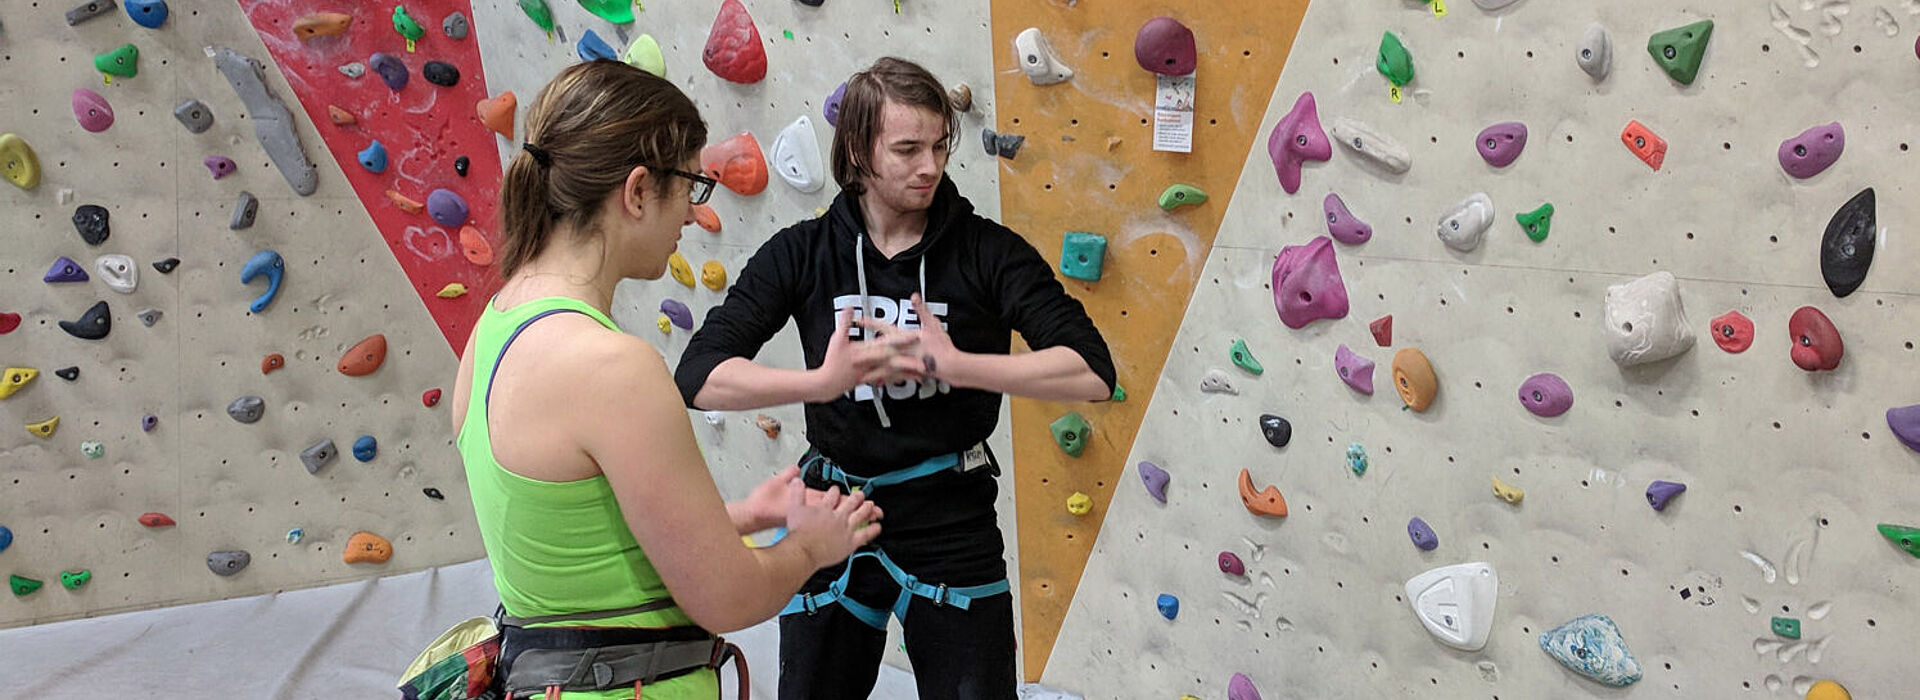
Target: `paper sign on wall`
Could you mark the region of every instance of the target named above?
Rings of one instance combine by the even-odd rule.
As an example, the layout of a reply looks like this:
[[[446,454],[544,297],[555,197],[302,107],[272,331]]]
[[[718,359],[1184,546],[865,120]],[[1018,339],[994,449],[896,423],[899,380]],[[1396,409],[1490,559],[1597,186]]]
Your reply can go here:
[[[1194,116],[1195,82],[1193,73],[1181,76],[1156,75],[1156,90],[1153,143],[1153,150],[1169,152],[1190,153],[1192,149]]]

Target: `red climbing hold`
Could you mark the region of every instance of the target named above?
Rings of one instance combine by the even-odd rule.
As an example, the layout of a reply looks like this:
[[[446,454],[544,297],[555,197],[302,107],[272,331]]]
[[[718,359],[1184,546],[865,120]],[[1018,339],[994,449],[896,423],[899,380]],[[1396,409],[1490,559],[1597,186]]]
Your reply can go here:
[[[139,516],[138,521],[144,526],[151,528],[166,527],[173,526],[177,524],[173,519],[164,514],[156,512],[149,512]]]
[[[437,406],[442,396],[442,390],[437,388],[430,389],[423,393],[422,400],[424,406],[430,408]]]
[[[1667,150],[1667,143],[1636,120],[1631,120],[1621,132],[1621,141],[1636,156],[1656,171],[1661,169]]]
[[[1389,347],[1392,343],[1393,320],[1390,314],[1373,321],[1368,325],[1377,344],[1381,347]]]
[[[16,329],[21,324],[21,317],[18,313],[8,312],[0,312],[0,336],[9,333]]]
[[[762,80],[766,76],[768,59],[760,37],[745,6],[738,0],[724,0],[712,28],[703,52],[703,62],[715,74],[731,82],[749,84]]]
[[[278,353],[273,353],[264,357],[261,363],[261,371],[263,375],[269,374],[276,370],[281,369],[285,366],[284,356]]]
[[[1749,348],[1753,342],[1754,326],[1752,321],[1737,311],[1732,310],[1711,320],[1710,331],[1713,339],[1720,348],[1729,353],[1740,353]]]
[[[374,372],[382,365],[387,353],[387,341],[383,334],[376,333],[362,340],[346,352],[337,364],[337,369],[341,374],[349,376],[365,376]]]
[[[737,194],[749,196],[757,194],[764,190],[769,180],[767,165],[757,140],[750,132],[743,132],[702,150],[701,168],[706,174]]]
[[[1136,34],[1134,49],[1136,60],[1142,68],[1154,73],[1172,76],[1181,76],[1194,73],[1197,65],[1196,44],[1192,30],[1177,20],[1167,17],[1157,17],[1145,23]]]
[[[476,106],[478,117],[484,126],[510,141],[513,139],[514,123],[514,114],[517,107],[517,96],[511,91],[504,91],[500,95],[480,100]]]
[[[1789,332],[1792,342],[1791,357],[1795,364],[1804,370],[1811,371],[1831,370],[1837,367],[1843,357],[1844,347],[1838,330],[1823,312],[1811,306],[1803,306],[1790,317]]]

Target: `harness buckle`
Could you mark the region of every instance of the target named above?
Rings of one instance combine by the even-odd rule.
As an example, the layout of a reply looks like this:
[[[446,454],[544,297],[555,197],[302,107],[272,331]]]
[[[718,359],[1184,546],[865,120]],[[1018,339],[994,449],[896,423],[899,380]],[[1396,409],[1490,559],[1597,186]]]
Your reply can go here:
[[[813,616],[819,610],[819,605],[813,595],[804,595],[802,600],[805,611],[809,616]]]
[[[935,607],[942,607],[946,604],[949,588],[947,584],[942,583],[938,585],[932,600]]]

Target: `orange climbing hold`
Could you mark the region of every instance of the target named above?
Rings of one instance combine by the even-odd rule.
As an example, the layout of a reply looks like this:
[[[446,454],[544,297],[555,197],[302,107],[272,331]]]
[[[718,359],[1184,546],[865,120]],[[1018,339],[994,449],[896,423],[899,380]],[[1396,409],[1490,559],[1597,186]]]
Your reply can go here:
[[[330,121],[334,124],[340,126],[351,125],[357,123],[357,117],[344,109],[335,105],[329,105],[328,109]]]
[[[693,205],[693,210],[696,223],[702,228],[713,233],[719,233],[723,227],[718,215],[709,205],[703,204]]]
[[[283,356],[277,352],[264,357],[261,363],[261,371],[263,375],[269,374],[276,370],[281,369],[285,366],[285,361]]]
[[[175,526],[177,523],[171,518],[164,514],[156,512],[147,512],[138,517],[138,522],[146,527],[153,528]]]
[[[1287,503],[1277,486],[1271,485],[1262,490],[1256,491],[1248,469],[1242,468],[1239,480],[1239,492],[1244,506],[1254,515],[1269,517],[1284,517],[1288,515]]]
[[[353,20],[351,15],[334,12],[323,12],[306,15],[293,23],[293,32],[296,38],[302,41],[308,41],[325,36],[335,36],[344,34],[348,31]]]
[[[737,194],[748,196],[757,194],[764,190],[769,180],[767,165],[757,140],[750,132],[744,132],[703,149],[701,157],[703,172]]]
[[[364,339],[348,350],[337,364],[337,369],[341,374],[349,376],[367,376],[381,367],[387,353],[387,341],[383,334],[376,333]]]
[[[1438,387],[1437,378],[1429,361],[1419,349],[1405,348],[1396,353],[1392,365],[1392,372],[1395,388],[1405,404],[1414,412],[1423,412],[1430,406],[1436,395]]]
[[[345,563],[385,563],[391,558],[393,551],[392,543],[381,536],[365,531],[360,531],[351,536],[342,554],[342,558]]]
[[[514,123],[514,114],[517,107],[517,98],[512,91],[504,91],[500,95],[480,100],[477,104],[477,115],[484,126],[510,141],[513,139]]]
[[[405,196],[395,190],[388,189],[385,193],[388,199],[397,207],[406,212],[416,214],[422,213],[425,209],[424,204],[418,201]]]
[[[494,254],[491,246],[480,231],[472,226],[464,226],[460,233],[460,241],[464,257],[470,262],[483,267],[491,265],[494,259]]]
[[[1661,169],[1667,150],[1667,143],[1636,120],[1631,120],[1622,131],[1621,137],[1623,144],[1637,157],[1656,171]]]

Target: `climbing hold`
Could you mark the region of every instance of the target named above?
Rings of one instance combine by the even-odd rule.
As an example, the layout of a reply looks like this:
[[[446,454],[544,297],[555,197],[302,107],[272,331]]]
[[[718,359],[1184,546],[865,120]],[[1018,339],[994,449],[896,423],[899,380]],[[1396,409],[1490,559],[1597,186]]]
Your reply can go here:
[[[673,327],[672,321],[666,314],[661,314],[656,319],[656,327],[660,333],[670,335]]]
[[[1029,27],[1018,34],[1014,40],[1016,59],[1027,78],[1035,85],[1050,85],[1071,79],[1075,74],[1059,57],[1046,37],[1036,27]]]
[[[304,449],[300,454],[300,458],[309,474],[314,474],[329,464],[338,450],[330,438],[324,438]]]
[[[90,581],[92,576],[90,571],[85,569],[75,572],[61,572],[61,580],[63,587],[69,590],[76,590],[85,585]]]
[[[424,391],[422,397],[422,402],[425,407],[432,408],[438,405],[442,395],[442,391],[437,388]]]
[[[1049,426],[1049,430],[1054,440],[1061,450],[1071,457],[1080,457],[1090,439],[1092,426],[1077,412],[1069,412],[1053,421]]]
[[[1148,493],[1156,500],[1162,503],[1166,503],[1166,489],[1170,480],[1170,475],[1156,464],[1146,461],[1138,462],[1137,470]]]
[[[87,204],[78,206],[72,216],[72,222],[78,233],[85,243],[90,246],[101,245],[110,235],[110,215],[107,209],[98,205]]]
[[[1414,546],[1423,551],[1432,551],[1439,546],[1437,535],[1424,520],[1418,517],[1414,517],[1409,522],[1407,526],[1408,535]]]
[[[366,69],[365,64],[355,61],[338,66],[338,71],[350,79],[357,80],[364,76]]]
[[[1375,130],[1365,123],[1345,117],[1335,119],[1329,131],[1334,141],[1340,143],[1364,160],[1395,174],[1407,172],[1411,166],[1411,155],[1407,148],[1392,138]]]
[[[1449,647],[1466,651],[1478,651],[1484,647],[1490,634],[1498,595],[1498,576],[1491,563],[1475,562],[1440,567],[1426,571],[1408,580],[1404,587],[1405,596],[1424,628],[1438,640]]]
[[[1221,573],[1233,576],[1245,576],[1245,567],[1243,562],[1234,552],[1222,551],[1217,555],[1217,564]]]
[[[1920,528],[1882,523],[1877,526],[1878,531],[1886,538],[1915,557],[1920,558]]]
[[[68,10],[65,14],[66,23],[70,26],[76,26],[82,22],[102,16],[112,11],[117,6],[115,0],[88,0]]]
[[[363,463],[371,461],[377,455],[377,441],[372,435],[364,435],[355,440],[352,446],[352,453],[355,459]]]
[[[439,61],[429,61],[423,65],[422,72],[423,78],[430,83],[442,87],[454,87],[459,83],[461,75],[457,67],[450,63]]]
[[[1410,53],[1394,33],[1388,31],[1383,33],[1376,60],[1376,70],[1395,86],[1404,86],[1414,78],[1413,60]]]
[[[164,514],[156,512],[147,512],[138,517],[138,522],[145,527],[153,528],[175,526],[177,523],[171,518]]]
[[[1649,504],[1655,511],[1664,511],[1671,500],[1687,490],[1687,486],[1683,483],[1660,480],[1655,480],[1648,485],[1645,494]]]
[[[1519,488],[1506,484],[1500,480],[1498,476],[1492,476],[1492,490],[1496,497],[1511,504],[1518,504],[1524,499],[1524,491]]]
[[[823,103],[823,115],[829,124],[837,128],[837,124],[841,105],[846,88],[846,82],[841,82]],[[994,155],[993,138],[987,137],[989,154]],[[991,134],[992,130],[988,129],[984,133]]]
[[[1706,48],[1714,27],[1713,20],[1703,20],[1695,23],[1655,33],[1650,37],[1647,48],[1656,63],[1673,79],[1683,85],[1689,85],[1695,80]]]
[[[138,74],[139,49],[132,44],[126,44],[111,51],[97,55],[94,59],[94,65],[99,72],[105,74],[107,82],[111,82],[112,77],[132,78]]]
[[[1118,402],[1124,402],[1127,398],[1127,394],[1123,386],[1117,382],[1116,382],[1114,390],[1110,398],[1111,401]]]
[[[1297,99],[1292,109],[1277,122],[1268,139],[1267,150],[1283,189],[1290,194],[1297,192],[1301,181],[1301,166],[1306,161],[1325,161],[1330,159],[1332,151],[1328,137],[1321,127],[1313,94],[1304,91]]]
[[[86,88],[80,88],[73,91],[71,98],[71,105],[74,116],[81,127],[88,132],[96,133],[104,131],[114,124],[114,112],[107,100],[96,92]]]
[[[1240,673],[1234,673],[1228,685],[1227,696],[1228,700],[1261,700],[1261,696],[1256,687],[1248,677]]]
[[[109,306],[106,301],[100,301],[92,306],[75,321],[60,321],[59,325],[62,330],[77,338],[91,340],[99,340],[105,338],[111,331],[111,318]]]
[[[463,12],[455,11],[444,18],[442,24],[443,33],[451,40],[462,40],[468,37],[471,29],[470,21]]]
[[[56,416],[43,421],[24,425],[27,431],[31,434],[41,438],[50,438],[53,433],[57,430],[59,423],[59,418]]]
[[[465,295],[469,289],[462,283],[454,282],[446,285],[436,293],[436,297],[444,299],[454,299]]]
[[[1369,323],[1369,329],[1379,347],[1388,347],[1392,345],[1393,317],[1389,314]]]
[[[1483,129],[1477,137],[1476,148],[1483,159],[1490,165],[1497,168],[1506,167],[1519,157],[1527,142],[1528,130],[1524,123],[1512,121],[1495,124]]]
[[[1840,207],[1829,221],[1822,238],[1820,259],[1822,275],[1830,290],[1836,297],[1846,297],[1858,288],[1869,271],[1875,251],[1877,231],[1874,190],[1870,187],[1862,190]]]
[[[751,84],[763,79],[767,71],[768,59],[760,37],[745,6],[738,0],[723,0],[702,53],[703,62],[710,70],[723,79],[736,83]]]
[[[1609,75],[1612,46],[1610,36],[1606,29],[1597,23],[1588,27],[1577,45],[1576,64],[1596,81],[1603,81]]]
[[[203,163],[208,169],[213,179],[218,180],[230,175],[236,171],[237,167],[236,163],[228,156],[205,156]]]
[[[1163,617],[1168,620],[1172,620],[1176,618],[1179,610],[1179,602],[1177,598],[1170,594],[1159,594],[1156,600],[1156,608]]]
[[[699,227],[712,233],[719,233],[722,228],[722,223],[718,215],[708,204],[693,205],[693,212],[696,223]]]
[[[1208,368],[1200,383],[1200,390],[1204,393],[1210,393],[1236,395],[1239,393],[1225,372],[1217,368]]]
[[[1544,652],[1570,670],[1602,684],[1619,687],[1630,685],[1642,677],[1642,669],[1629,650],[1616,624],[1607,615],[1589,614],[1572,620],[1541,635],[1538,643]]]
[[[1886,420],[1890,429],[1901,443],[1920,453],[1920,404],[1910,406],[1891,408],[1886,411]]]
[[[284,277],[285,268],[283,260],[277,252],[269,249],[256,252],[242,267],[240,281],[244,284],[249,284],[256,278],[264,276],[267,281],[267,289],[250,304],[249,310],[256,314],[263,312],[276,297]]]
[[[369,58],[368,65],[392,91],[399,91],[406,87],[410,80],[410,74],[406,66],[398,57],[384,53],[375,53]]]
[[[25,190],[31,190],[38,186],[41,175],[41,170],[36,154],[24,139],[14,133],[0,134],[0,175],[12,184]]]
[[[37,369],[29,368],[7,367],[0,375],[0,399],[5,399],[13,395],[40,375]]]
[[[1636,120],[1632,120],[1622,129],[1621,140],[1633,154],[1656,171],[1661,169],[1667,150],[1667,143]]]
[[[619,56],[611,46],[592,29],[587,29],[576,43],[576,53],[582,61],[607,60],[619,60]]]
[[[211,552],[207,557],[207,566],[214,574],[222,576],[231,576],[246,568],[251,562],[251,554],[244,550],[223,550]]]
[[[14,537],[12,532],[7,526],[0,526],[0,551],[5,551],[12,544]]]
[[[992,145],[988,148],[988,152],[1008,159],[1014,159],[1024,143],[1025,136],[1003,132],[995,134],[989,130],[983,132],[983,136],[992,136]]]
[[[91,278],[79,264],[65,256],[59,256],[43,276],[43,281],[49,283],[67,283],[88,282]]]
[[[383,334],[375,333],[358,342],[344,354],[335,367],[339,373],[348,376],[366,376],[379,369],[383,363],[387,353],[387,340]]]
[[[40,589],[44,583],[40,581],[16,575],[10,575],[10,586],[12,593],[18,597],[26,596]]]
[[[463,155],[456,158],[454,164],[454,168],[457,175],[463,178],[468,176],[470,168],[470,160],[468,156]]]
[[[285,536],[286,542],[291,545],[297,545],[304,537],[304,528],[295,527],[290,529]]]
[[[467,222],[470,212],[468,204],[459,194],[447,189],[435,189],[429,195],[426,202],[426,209],[430,217],[437,223],[448,228],[454,228],[462,226]]]
[[[1060,269],[1062,273],[1069,277],[1085,281],[1097,281],[1101,280],[1104,257],[1107,241],[1104,235],[1082,232],[1068,232],[1063,236]]]
[[[727,274],[723,265],[718,260],[710,260],[702,265],[700,278],[703,285],[713,291],[723,291],[727,282]]]
[[[401,210],[411,214],[418,214],[426,211],[423,203],[406,196],[395,190],[389,189],[384,192],[388,200]]]
[[[1194,35],[1191,29],[1175,19],[1163,16],[1149,20],[1137,31],[1134,46],[1135,59],[1143,69],[1158,74],[1173,76],[1184,76],[1194,73],[1197,66],[1197,54]]]
[[[1282,322],[1290,328],[1299,329],[1316,320],[1344,318],[1349,310],[1348,296],[1340,275],[1330,239],[1320,235],[1302,246],[1285,246],[1274,261],[1271,281],[1276,309]]]
[[[159,420],[157,416],[153,414],[145,414],[141,420],[141,425],[143,432],[150,432],[157,427]]]
[[[1171,211],[1182,205],[1196,205],[1206,202],[1208,197],[1206,193],[1198,188],[1187,184],[1176,184],[1170,186],[1159,195],[1157,202],[1159,207],[1164,210]]]
[[[1456,204],[1442,215],[1436,227],[1437,235],[1447,247],[1463,252],[1468,252],[1478,247],[1492,223],[1495,214],[1493,203],[1485,193],[1474,193]]]
[[[694,288],[694,280],[689,261],[676,249],[668,258],[669,274],[673,279],[690,289]]]
[[[1732,310],[1711,320],[1710,331],[1713,339],[1720,348],[1729,353],[1740,353],[1750,347],[1753,340],[1754,326],[1752,321],[1736,310]]]
[[[0,312],[0,335],[4,335],[17,329],[21,321],[20,314],[12,312]]]
[[[1519,389],[1519,400],[1525,408],[1536,416],[1545,417],[1554,417],[1564,414],[1572,406],[1573,398],[1570,386],[1558,375],[1550,373],[1540,373],[1530,377],[1522,383]]]
[[[708,424],[717,428],[725,428],[725,412],[714,410],[703,411],[703,418]]]
[[[213,113],[206,105],[196,99],[187,99],[176,106],[173,110],[173,116],[191,133],[196,134],[203,133],[211,127],[214,121]]]
[[[411,52],[415,50],[417,41],[425,36],[425,28],[412,18],[404,6],[396,4],[393,9],[391,17],[394,29],[405,39],[407,51]]]
[[[1262,414],[1258,420],[1263,437],[1274,447],[1285,447],[1290,441],[1292,434],[1292,427],[1289,421],[1276,415],[1268,414]]]
[[[1437,394],[1438,383],[1430,362],[1420,350],[1413,348],[1404,348],[1396,353],[1392,366],[1392,372],[1396,389],[1405,404],[1415,412],[1423,412],[1429,407]]]
[[[242,191],[237,198],[229,223],[230,230],[242,230],[250,228],[254,223],[257,215],[258,205],[258,198],[249,192]]]
[[[1345,345],[1341,344],[1336,349],[1335,368],[1342,381],[1356,391],[1369,396],[1374,392],[1373,378],[1375,363],[1354,353]]]
[[[518,5],[529,18],[544,31],[551,35],[555,29],[554,20],[546,0],[518,0]]]
[[[1606,293],[1603,326],[1611,359],[1622,367],[1658,362],[1688,351],[1695,342],[1679,293],[1676,278],[1669,272],[1659,271],[1623,284],[1610,285]]]
[[[1813,177],[1831,166],[1841,155],[1845,145],[1845,135],[1842,126],[1836,121],[1823,126],[1811,127],[1795,137],[1782,141],[1777,151],[1777,158],[1784,171],[1794,178],[1803,179]]]
[[[1530,239],[1537,243],[1545,240],[1550,232],[1552,218],[1555,210],[1551,203],[1543,203],[1540,207],[1528,212],[1523,212],[1516,215],[1516,220]]]
[[[1805,700],[1851,700],[1851,696],[1846,689],[1835,681],[1827,680],[1821,680],[1814,683],[1805,695]]]
[[[82,453],[89,458],[97,459],[104,455],[104,445],[100,441],[82,441],[79,446]]]
[[[801,115],[778,134],[770,152],[773,167],[783,179],[796,189],[804,193],[813,193],[823,188],[826,182],[826,172],[811,120],[805,115]]]
[[[1230,348],[1230,360],[1237,366],[1257,376],[1263,374],[1264,368],[1251,353],[1243,339],[1235,339]]]
[[[1076,492],[1067,499],[1066,506],[1070,514],[1078,516],[1086,514],[1091,511],[1093,504],[1091,497],[1083,492]]]
[[[1243,467],[1238,478],[1239,494],[1243,504],[1249,512],[1257,516],[1272,517],[1284,517],[1288,515],[1288,508],[1284,498],[1276,485],[1268,485],[1263,489],[1256,491],[1249,470]]]
[[[480,231],[472,226],[463,226],[460,232],[460,240],[463,256],[471,263],[484,267],[493,264],[493,251],[491,246]]]
[[[777,439],[781,431],[782,427],[780,421],[764,414],[757,414],[755,418],[755,425],[765,433],[768,439]]]
[[[1353,470],[1353,476],[1365,476],[1367,472],[1367,449],[1356,442],[1349,442],[1347,446],[1347,468]]]
[[[427,487],[422,489],[423,495],[433,500],[440,501],[445,500],[445,496],[439,489],[432,487]]]
[[[264,64],[225,48],[208,49],[216,65],[242,101],[249,120],[253,122],[256,138],[295,193],[305,197],[314,193],[318,184],[317,167],[308,157],[298,137],[298,122],[280,98],[267,87],[263,73]]]
[[[242,396],[230,402],[225,411],[234,420],[243,424],[251,424],[257,422],[264,415],[264,400],[257,396]]]
[[[144,326],[151,327],[156,324],[164,314],[160,310],[148,308],[140,311],[136,313],[136,317],[141,321]]]
[[[360,531],[351,536],[342,552],[342,558],[345,563],[386,563],[393,554],[393,546],[388,540],[370,532]]]
[[[1789,321],[1789,334],[1792,341],[1791,357],[1795,364],[1804,370],[1811,371],[1831,370],[1837,367],[1844,355],[1844,345],[1838,330],[1822,311],[1812,306],[1803,306],[1794,312]]]
[[[763,157],[758,142],[750,132],[743,132],[702,150],[701,159],[701,170],[737,194],[748,196],[757,194],[764,190],[768,181],[767,164]],[[737,4],[738,0],[727,0]]]
[[[673,299],[664,299],[660,305],[660,311],[669,318],[672,324],[684,330],[693,330],[693,317],[690,308],[680,301]]]
[[[1795,618],[1776,617],[1771,618],[1771,627],[1774,634],[1787,639],[1801,639],[1801,622]]]
[[[152,265],[157,271],[163,274],[168,274],[177,268],[180,261],[176,258],[169,257],[154,262]]]
[[[659,77],[665,77],[665,64],[664,57],[656,40],[648,34],[641,34],[633,40],[622,56],[622,60],[628,64]]]
[[[1329,193],[1323,201],[1323,208],[1329,232],[1334,240],[1350,245],[1357,245],[1369,241],[1373,231],[1370,225],[1354,216],[1337,193]]]
[[[295,37],[302,41],[308,41],[325,36],[336,36],[346,34],[354,18],[348,14],[333,12],[322,12],[306,15],[295,21],[292,28]]]

